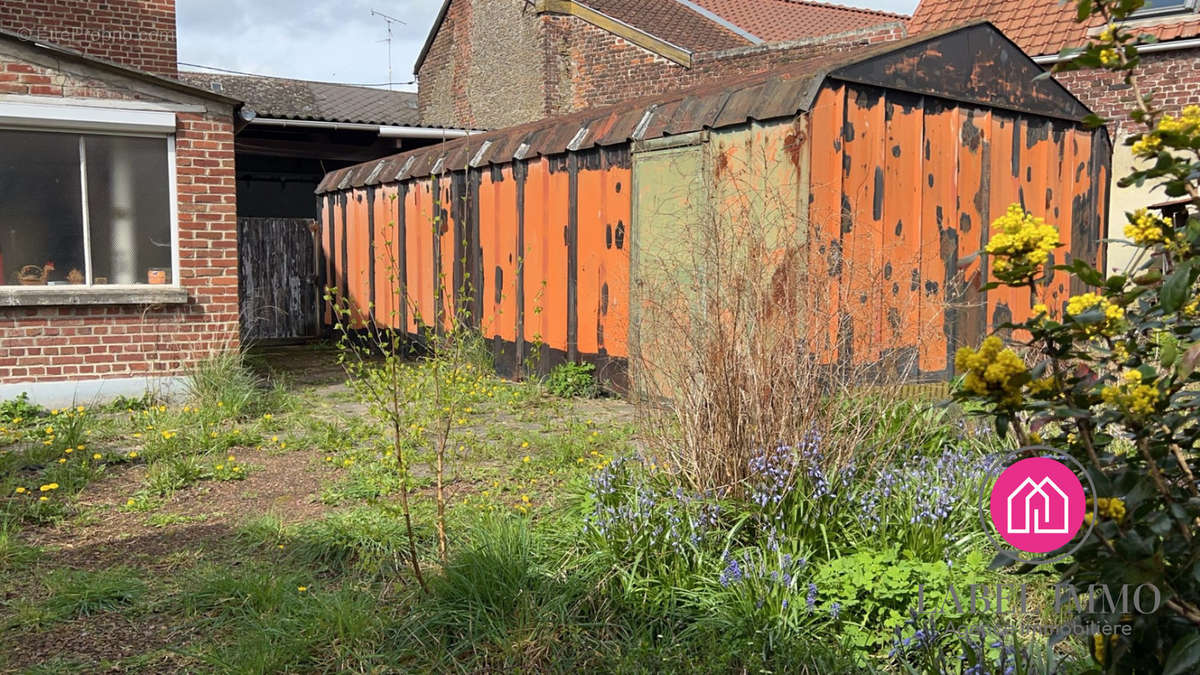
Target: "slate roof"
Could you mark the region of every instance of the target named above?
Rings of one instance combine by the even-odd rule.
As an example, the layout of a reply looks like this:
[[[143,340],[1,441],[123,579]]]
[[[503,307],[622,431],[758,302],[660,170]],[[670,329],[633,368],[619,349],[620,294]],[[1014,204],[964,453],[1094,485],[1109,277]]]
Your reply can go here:
[[[697,4],[767,42],[777,42],[817,37],[862,29],[890,22],[903,22],[908,20],[908,15],[802,0],[691,0]]]
[[[419,126],[417,94],[350,85],[283,78],[195,72],[180,72],[182,82],[241,100],[260,117],[267,118],[384,125],[393,126]]]
[[[908,25],[910,34],[951,26],[978,19],[988,19],[1030,55],[1036,56],[1057,54],[1065,48],[1082,46],[1102,22],[1099,18],[1086,27],[1075,22],[1075,7],[1073,2],[1061,3],[1057,0],[974,0],[967,2],[960,0],[922,0]],[[1127,24],[1137,32],[1154,35],[1160,42],[1200,36],[1200,16],[1192,12],[1146,18],[1131,21]]]

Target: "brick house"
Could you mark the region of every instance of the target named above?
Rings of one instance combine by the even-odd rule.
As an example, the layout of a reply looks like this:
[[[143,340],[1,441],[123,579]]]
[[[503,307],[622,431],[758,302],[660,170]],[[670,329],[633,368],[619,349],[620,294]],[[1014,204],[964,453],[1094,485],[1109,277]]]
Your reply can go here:
[[[502,128],[672,89],[687,87],[712,78],[757,72],[809,55],[856,48],[904,36],[906,16],[800,0],[445,0],[416,63],[420,118],[424,125],[482,129]]]
[[[967,3],[956,0],[922,0],[909,24],[909,32],[913,34],[959,24],[976,19],[988,19],[1011,38],[1039,63],[1049,66],[1057,61],[1062,49],[1082,45],[1102,28],[1098,22],[1088,27],[1075,23],[1075,2],[1060,3],[1056,0],[983,0]],[[1142,87],[1170,112],[1177,112],[1186,105],[1200,104],[1200,17],[1195,0],[1147,0],[1144,8],[1128,23],[1139,33],[1151,34],[1158,39],[1157,43],[1143,47],[1142,64],[1138,73]],[[1164,201],[1166,196],[1149,186],[1121,188],[1115,182],[1132,170],[1135,160],[1124,140],[1134,128],[1126,113],[1135,105],[1132,90],[1111,72],[1075,71],[1056,76],[1071,92],[1096,113],[1109,119],[1114,148],[1110,209],[1111,236],[1120,238],[1125,212]],[[1111,242],[1105,266],[1110,273],[1123,270],[1131,259],[1131,248]]]
[[[235,99],[175,81],[174,3],[169,0],[48,1],[0,3],[0,400],[25,392],[48,406],[121,394],[140,395],[149,387],[172,387],[188,364],[213,349],[238,345],[239,333],[234,147]],[[52,39],[83,51],[55,46]]]

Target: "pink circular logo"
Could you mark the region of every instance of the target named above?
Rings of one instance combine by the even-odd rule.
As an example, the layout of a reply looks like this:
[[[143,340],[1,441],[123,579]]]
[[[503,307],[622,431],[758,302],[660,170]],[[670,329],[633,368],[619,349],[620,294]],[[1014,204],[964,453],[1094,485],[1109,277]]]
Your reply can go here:
[[[1004,471],[995,484],[990,495],[990,512],[993,524],[1004,540],[1017,549],[1028,552],[1045,553],[1057,550],[1067,544],[1076,534],[1082,525],[1087,506],[1083,486],[1074,472],[1063,463],[1049,458],[1038,457],[1019,461]]]

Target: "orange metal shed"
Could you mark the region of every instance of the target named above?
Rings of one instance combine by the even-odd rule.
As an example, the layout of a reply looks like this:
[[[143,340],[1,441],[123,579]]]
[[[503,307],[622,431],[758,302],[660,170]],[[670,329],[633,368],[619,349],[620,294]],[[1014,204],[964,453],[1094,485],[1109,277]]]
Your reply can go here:
[[[989,261],[976,253],[987,241],[989,224],[1014,201],[1061,228],[1062,258],[1081,257],[1099,265],[1106,226],[1110,142],[1105,130],[1085,127],[1086,108],[1052,79],[1034,79],[1042,70],[990,24],[978,23],[861,51],[808,59],[769,72],[456,140],[330,173],[318,188],[326,278],[365,318],[418,335],[422,327],[442,325],[456,303],[492,343],[499,372],[518,376],[536,346],[542,371],[564,360],[592,361],[605,381],[625,388],[638,324],[630,290],[641,272],[632,251],[653,241],[646,230],[671,226],[655,215],[653,200],[699,175],[718,200],[732,164],[754,152],[768,164],[754,179],[767,190],[785,186],[796,201],[785,217],[795,219],[811,277],[830,279],[828,291],[817,294],[827,320],[813,328],[812,348],[823,363],[869,364],[905,352],[915,379],[940,380],[953,375],[952,353],[1008,321],[1028,316],[1029,298],[1001,289],[985,292]],[[1042,289],[1043,300],[1055,307],[1070,294],[1065,275],[1057,275]],[[673,175],[655,161],[668,151],[687,158],[688,176]],[[855,266],[880,270],[875,277],[855,277]]]

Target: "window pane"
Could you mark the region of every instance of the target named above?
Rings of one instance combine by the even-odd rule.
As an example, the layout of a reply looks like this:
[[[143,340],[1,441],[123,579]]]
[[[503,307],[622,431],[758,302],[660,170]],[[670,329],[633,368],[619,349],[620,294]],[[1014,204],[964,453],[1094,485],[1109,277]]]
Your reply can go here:
[[[1191,6],[1189,0],[1145,0],[1143,7],[1138,11],[1158,10],[1175,8],[1182,10]]]
[[[0,130],[0,279],[2,284],[18,284],[21,269],[31,265],[54,268],[36,275],[37,280],[65,282],[69,278],[79,279],[72,272],[81,275],[85,272],[79,158],[79,136],[68,134]]]
[[[85,136],[88,177],[88,198],[94,283],[127,284],[144,284],[153,279],[159,283],[170,282],[172,262],[168,172],[165,139],[106,136]]]

